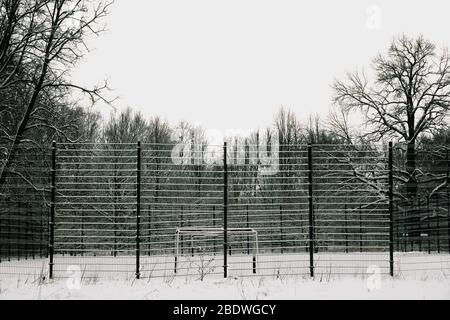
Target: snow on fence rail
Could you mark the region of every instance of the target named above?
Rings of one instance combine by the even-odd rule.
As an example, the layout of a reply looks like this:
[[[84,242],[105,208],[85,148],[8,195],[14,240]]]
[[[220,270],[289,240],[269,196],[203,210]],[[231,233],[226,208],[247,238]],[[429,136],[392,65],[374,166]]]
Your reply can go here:
[[[144,278],[179,275],[204,277],[209,275],[230,276],[275,275],[365,274],[369,266],[377,265],[383,273],[394,275],[396,262],[404,261],[401,272],[425,269],[449,271],[450,255],[449,198],[448,185],[434,193],[425,203],[420,199],[412,203],[394,198],[400,187],[394,176],[399,167],[394,161],[395,150],[390,146],[314,145],[278,145],[261,150],[259,146],[230,144],[221,146],[207,146],[160,144],[55,144],[51,151],[23,152],[26,160],[10,174],[7,185],[2,190],[0,218],[0,276],[16,275],[57,278],[71,276],[69,270],[78,269],[84,277],[105,277]],[[448,175],[448,161],[443,173]],[[253,232],[234,232],[247,229]]]

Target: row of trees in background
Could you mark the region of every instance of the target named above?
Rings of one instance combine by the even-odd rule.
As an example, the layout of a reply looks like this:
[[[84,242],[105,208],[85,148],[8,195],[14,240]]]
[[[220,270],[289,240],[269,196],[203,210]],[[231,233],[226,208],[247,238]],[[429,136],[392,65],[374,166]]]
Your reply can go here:
[[[132,143],[137,141],[164,144],[188,142],[199,136],[205,146],[210,142],[202,129],[183,122],[174,126],[157,116],[147,119],[141,114],[128,109],[104,121],[86,105],[85,95],[92,104],[100,100],[111,103],[106,97],[107,83],[89,89],[70,82],[70,72],[87,50],[86,39],[91,35],[101,34],[104,29],[103,21],[112,2],[96,1],[54,0],[31,1],[23,0],[0,0],[0,192],[5,193],[8,177],[18,178],[35,189],[39,189],[33,182],[33,172],[25,169],[26,158],[18,155],[22,149],[38,148],[46,151],[53,139],[63,142],[75,142]],[[447,145],[449,134],[448,121],[450,97],[450,57],[445,48],[439,53],[436,46],[422,37],[412,38],[401,36],[393,40],[386,54],[380,54],[373,61],[373,81],[369,81],[365,73],[356,72],[348,75],[348,79],[334,82],[334,96],[335,108],[326,121],[311,116],[306,123],[300,122],[295,113],[287,109],[282,109],[276,114],[273,127],[256,131],[246,137],[226,137],[232,150],[234,144],[258,144],[261,139],[269,140],[273,137],[278,137],[281,155],[290,146],[302,144],[349,144],[356,150],[371,143],[393,140],[405,145],[404,151],[398,153],[401,159],[395,174],[396,182],[405,186],[404,197],[417,197],[419,190],[418,183],[433,183],[433,188],[428,193],[438,192],[449,185],[448,177],[429,173],[419,161],[420,148],[436,143]],[[365,127],[360,130],[353,130],[348,116],[356,110],[361,110]],[[281,156],[280,166],[286,169],[294,165]],[[445,162],[441,152],[434,161]],[[429,168],[432,162],[427,158]]]

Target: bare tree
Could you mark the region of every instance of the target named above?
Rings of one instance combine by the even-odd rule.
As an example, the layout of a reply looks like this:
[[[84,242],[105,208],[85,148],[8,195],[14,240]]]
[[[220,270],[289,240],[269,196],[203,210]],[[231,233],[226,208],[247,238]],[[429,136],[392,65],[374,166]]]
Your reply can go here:
[[[304,138],[301,126],[295,114],[290,110],[283,108],[281,108],[275,118],[275,123],[279,141],[279,152],[280,172],[281,178],[279,182],[281,183],[283,192],[289,187],[296,170],[296,161],[295,156],[299,156],[295,152],[298,145],[304,142]]]
[[[32,127],[45,127],[58,131],[57,127],[47,121],[49,113],[53,112],[41,101],[56,99],[65,102],[72,90],[79,90],[88,96],[93,103],[100,99],[109,103],[101,92],[107,88],[106,84],[89,89],[81,87],[69,81],[68,71],[80,60],[87,48],[85,41],[90,35],[97,35],[105,29],[99,24],[100,20],[105,17],[112,2],[108,2],[88,0],[44,0],[40,1],[18,0],[0,0],[0,96],[9,95],[15,98],[18,94],[22,97],[19,105],[14,103],[1,108],[1,118],[7,117],[11,119],[7,130],[3,126],[1,132],[3,139],[9,144],[0,168],[0,186],[4,183],[8,166],[14,161],[14,156],[19,144],[26,141],[33,143],[32,139],[27,139],[27,131]]]
[[[400,37],[394,39],[386,55],[380,54],[373,61],[373,66],[375,73],[375,80],[370,83],[364,73],[355,72],[348,75],[347,81],[335,81],[334,86],[334,103],[348,111],[361,110],[365,118],[366,124],[369,130],[365,135],[379,140],[385,138],[393,138],[407,143],[406,169],[405,176],[408,196],[415,196],[417,192],[416,141],[422,135],[434,132],[445,125],[449,110],[450,102],[450,57],[445,47],[438,55],[435,45],[420,36],[416,38]]]
[[[300,124],[295,115],[292,111],[282,107],[279,111],[275,118],[275,122],[278,133],[279,141],[281,145],[294,144],[299,143],[302,138],[301,135],[301,128]]]
[[[102,142],[107,143],[119,144],[120,143],[134,143],[144,138],[147,132],[147,123],[143,117],[141,113],[133,113],[132,108],[128,108],[123,112],[118,115],[117,116],[114,112],[105,126],[103,130],[102,137]]]
[[[328,121],[330,132],[336,136],[339,139],[348,144],[354,144],[354,135],[350,128],[349,119],[349,111],[339,108],[338,110],[334,110],[330,112]]]

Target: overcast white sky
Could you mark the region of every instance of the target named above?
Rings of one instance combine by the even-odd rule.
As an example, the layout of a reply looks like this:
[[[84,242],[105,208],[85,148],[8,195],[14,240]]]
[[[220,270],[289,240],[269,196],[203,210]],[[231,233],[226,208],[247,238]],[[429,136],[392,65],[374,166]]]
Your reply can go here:
[[[394,36],[403,33],[412,36],[420,33],[440,46],[450,44],[450,2],[434,0],[424,1],[399,0],[393,1],[329,0],[313,1],[261,0],[116,0],[107,21],[109,32],[91,42],[92,50],[74,72],[74,78],[79,83],[88,85],[107,78],[120,99],[114,104],[120,109],[130,106],[148,115],[159,114],[174,124],[181,120],[202,124],[205,128],[218,130],[260,128],[271,124],[275,113],[281,105],[291,109],[302,119],[306,119],[309,113],[316,113],[325,119],[331,105],[331,86],[333,79],[357,68],[369,67],[371,59],[379,52],[385,50]],[[101,107],[102,113],[107,117],[111,108]],[[377,21],[379,7],[379,26]]]

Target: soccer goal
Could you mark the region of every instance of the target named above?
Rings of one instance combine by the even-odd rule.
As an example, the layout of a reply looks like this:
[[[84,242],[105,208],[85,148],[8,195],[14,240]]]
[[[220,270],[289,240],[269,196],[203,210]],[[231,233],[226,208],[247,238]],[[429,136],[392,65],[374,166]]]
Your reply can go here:
[[[194,238],[203,237],[219,237],[224,236],[225,228],[198,227],[183,227],[176,229],[175,240],[175,260],[174,273],[177,273],[177,265],[179,260],[180,252],[180,240],[181,236],[187,236],[191,237],[191,242]],[[252,243],[252,251],[253,255],[252,259],[253,265],[253,273],[256,274],[256,265],[257,257],[259,252],[258,237],[258,233],[255,229],[251,228],[229,228],[226,230],[227,236],[231,236],[236,235],[243,236],[247,235],[248,239],[252,238],[252,240],[247,240]]]

